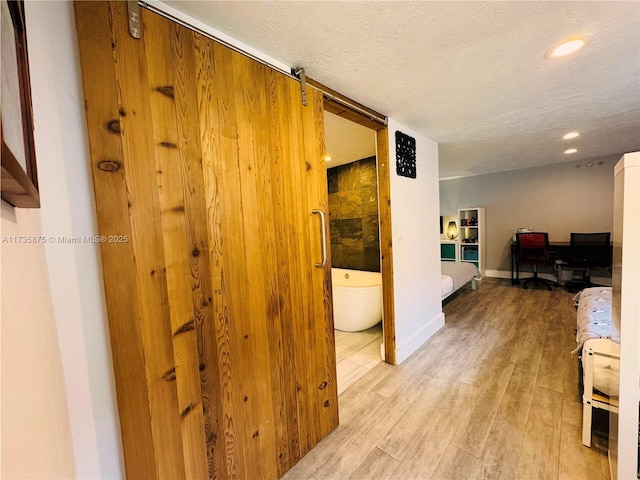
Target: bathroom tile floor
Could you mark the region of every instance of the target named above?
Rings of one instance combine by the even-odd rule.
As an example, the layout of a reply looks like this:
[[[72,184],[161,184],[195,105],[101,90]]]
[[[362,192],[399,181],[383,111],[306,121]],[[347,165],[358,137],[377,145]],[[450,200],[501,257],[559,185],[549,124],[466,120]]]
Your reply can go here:
[[[382,342],[382,326],[379,324],[369,329],[361,332],[346,332],[335,330],[337,373],[338,394],[342,393],[350,386],[366,374],[379,363],[382,361],[380,351],[380,346]]]

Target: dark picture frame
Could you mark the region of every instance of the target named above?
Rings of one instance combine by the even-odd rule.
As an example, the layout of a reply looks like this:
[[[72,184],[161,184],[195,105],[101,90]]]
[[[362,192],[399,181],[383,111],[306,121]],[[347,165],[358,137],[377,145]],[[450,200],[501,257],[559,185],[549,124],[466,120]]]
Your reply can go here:
[[[2,4],[3,27],[7,25],[10,17],[13,33],[16,65],[4,64],[14,62],[10,50],[13,46],[8,42],[2,42],[2,69],[6,72],[17,72],[17,76],[8,74],[3,80],[3,104],[2,121],[0,125],[2,143],[1,158],[2,173],[1,178],[1,198],[15,207],[34,208],[40,207],[33,128],[33,115],[24,9],[24,0],[1,0]],[[7,108],[8,112],[4,111],[7,103],[11,102],[17,106],[15,95],[19,95],[20,112]],[[11,139],[5,136],[9,122],[11,122]],[[8,91],[4,90],[8,84]]]

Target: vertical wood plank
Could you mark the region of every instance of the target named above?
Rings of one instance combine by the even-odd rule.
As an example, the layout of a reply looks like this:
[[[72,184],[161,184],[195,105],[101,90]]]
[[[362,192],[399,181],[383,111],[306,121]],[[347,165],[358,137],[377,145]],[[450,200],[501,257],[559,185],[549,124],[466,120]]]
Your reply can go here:
[[[239,360],[248,379],[244,402],[245,416],[251,423],[247,426],[246,443],[252,454],[247,466],[250,478],[266,478],[275,477],[277,473],[274,422],[272,410],[272,385],[278,387],[272,378],[272,368],[273,360],[270,355],[268,331],[271,327],[270,304],[274,258],[269,256],[272,233],[273,215],[269,185],[264,182],[270,178],[269,166],[265,159],[267,153],[269,124],[266,109],[265,67],[242,55],[232,52],[234,90],[236,98],[236,119],[238,139],[238,154],[243,212],[244,244],[246,262],[244,266],[247,292],[241,296],[248,309],[248,315],[242,318],[245,338]]]
[[[146,38],[138,40],[129,35],[127,8],[123,2],[111,2],[111,20],[113,24],[114,62],[118,86],[118,96],[124,157],[129,160],[124,168],[129,201],[129,212],[135,261],[139,301],[151,412],[151,422],[159,478],[185,478],[185,468],[183,455],[179,406],[175,382],[167,381],[166,374],[174,368],[174,356],[168,304],[163,240],[156,175],[156,161],[151,132],[153,131],[145,54]]]
[[[338,426],[338,406],[335,345],[331,280],[330,242],[329,221],[325,226],[325,234],[328,259],[326,265],[320,269],[313,264],[320,261],[322,254],[321,234],[317,218],[309,218],[310,244],[310,258],[307,262],[312,274],[311,309],[312,337],[315,342],[313,346],[313,355],[310,366],[313,370],[312,388],[315,396],[313,409],[319,417],[318,441]],[[317,209],[324,211],[328,220],[328,190],[325,155],[323,99],[322,93],[313,88],[308,88],[308,106],[302,108],[303,143],[304,147],[305,175],[308,202],[307,212]]]
[[[210,247],[208,241],[208,230],[209,218],[205,199],[203,161],[199,114],[201,108],[198,93],[198,70],[196,60],[196,49],[200,35],[192,32],[185,33],[179,37],[183,45],[184,79],[178,83],[184,86],[184,94],[176,94],[177,110],[182,126],[180,144],[182,149],[190,153],[186,156],[187,166],[187,186],[192,194],[186,197],[187,210],[193,215],[189,224],[193,244],[199,249],[199,254],[191,258],[193,271],[198,273],[198,283],[193,285],[193,301],[200,374],[205,438],[210,479],[227,479],[228,475],[223,445],[224,431],[224,417],[222,406],[219,361],[213,312]]]
[[[300,398],[305,396],[306,390],[303,390],[304,380],[299,379],[302,369],[299,338],[304,338],[304,306],[302,298],[301,271],[299,264],[300,250],[296,237],[295,225],[299,223],[299,198],[290,190],[291,180],[291,158],[297,157],[297,145],[292,125],[291,102],[291,93],[283,77],[271,71],[271,87],[270,106],[271,124],[275,126],[274,134],[271,138],[274,170],[274,210],[288,214],[276,216],[276,226],[278,251],[279,287],[281,294],[281,319],[283,327],[283,339],[287,356],[285,360],[290,365],[288,384],[289,414],[294,421],[289,423],[293,464],[307,451],[306,442],[308,427],[307,423],[301,419]]]
[[[282,390],[281,394],[283,411],[286,419],[286,435],[288,458],[282,458],[278,469],[286,471],[301,458],[300,438],[305,433],[300,431],[298,409],[298,384],[296,376],[298,365],[295,346],[295,335],[300,326],[295,321],[295,314],[302,309],[296,287],[296,275],[289,259],[293,257],[295,249],[291,242],[291,219],[285,215],[275,215],[274,220],[276,239],[276,266],[279,296],[278,305],[281,328],[282,358]],[[272,134],[270,138],[270,156],[272,167],[273,206],[275,212],[288,212],[291,208],[286,192],[288,182],[287,165],[289,161],[292,138],[291,130],[282,111],[287,109],[290,102],[289,94],[283,87],[282,76],[273,71],[269,71],[269,100],[268,105]]]
[[[299,387],[298,403],[299,425],[305,424],[307,435],[302,438],[305,454],[320,440],[320,422],[316,411],[317,393],[314,364],[317,341],[314,329],[315,322],[312,297],[313,293],[312,271],[315,261],[312,255],[309,230],[312,215],[308,208],[309,200],[306,186],[302,180],[306,169],[305,148],[303,141],[303,130],[301,122],[303,106],[301,100],[299,84],[283,77],[284,89],[289,91],[288,95],[291,100],[289,113],[292,131],[292,147],[289,168],[290,175],[286,190],[288,194],[295,195],[289,199],[289,205],[295,205],[295,221],[293,230],[297,253],[295,261],[299,272],[298,280],[302,305],[302,313],[299,317],[300,323],[294,337],[295,347],[297,351],[298,365],[296,376]]]
[[[237,138],[236,129],[230,119],[235,119],[235,100],[227,94],[233,88],[226,73],[232,67],[229,53],[223,49],[217,49],[214,42],[201,36],[194,36],[197,72],[199,113],[202,153],[204,188],[207,210],[207,233],[211,263],[210,267],[216,349],[220,381],[220,392],[223,420],[222,436],[225,461],[224,469],[230,478],[247,478],[245,467],[245,448],[243,434],[243,420],[241,412],[242,397],[240,373],[235,367],[237,341],[232,336],[236,316],[242,318],[242,312],[236,314],[232,300],[232,290],[243,283],[233,283],[235,274],[234,264],[246,262],[242,252],[238,252],[239,257],[229,261],[233,242],[242,240],[236,219],[243,214],[238,201],[233,201],[239,189],[239,178],[233,168],[237,165]],[[235,214],[231,216],[225,215],[226,205],[236,205]]]
[[[389,156],[388,129],[384,128],[377,132],[377,155],[380,233],[381,266],[383,293],[383,327],[385,358],[385,362],[396,365],[395,319],[394,315],[395,309],[394,305],[393,258],[391,210],[390,183],[391,165]]]
[[[279,477],[290,468],[291,458],[288,439],[286,401],[284,390],[284,371],[287,367],[283,361],[282,333],[280,312],[281,300],[278,287],[275,217],[272,183],[275,177],[272,168],[270,136],[273,135],[269,112],[270,89],[269,84],[269,72],[267,68],[235,53],[238,68],[233,70],[236,77],[234,84],[242,86],[242,99],[238,98],[239,123],[244,126],[238,130],[239,137],[252,140],[243,142],[247,163],[243,183],[246,208],[254,213],[245,215],[245,228],[255,233],[248,237],[247,256],[252,282],[250,289],[264,293],[256,299],[254,322],[255,361],[251,368],[257,381],[258,405],[255,400],[249,407],[258,410],[260,436],[261,474],[266,477]]]
[[[115,75],[112,52],[112,37],[109,20],[110,12],[108,2],[76,2],[74,6],[83,80],[95,196],[100,235],[123,235],[131,238],[126,181],[124,174],[126,164],[123,154]],[[133,244],[129,242],[119,243],[102,242],[101,247],[104,280],[120,422],[125,459],[125,467],[128,478],[153,478],[157,476],[150,419],[151,415],[147,389],[144,353],[135,274]]]
[[[190,34],[186,29],[147,11],[143,11],[146,39],[151,45],[146,51],[154,142],[166,272],[171,328],[173,336],[174,365],[182,433],[186,478],[206,478],[208,474],[200,377],[200,359],[197,346],[196,318],[203,318],[201,285],[200,280],[202,263],[206,269],[206,245],[195,235],[195,225],[204,218],[196,216],[195,207],[197,177],[201,177],[199,166],[200,151],[198,142],[187,142],[187,135],[195,131],[198,138],[197,110],[188,107],[196,102],[195,92],[187,92],[185,58],[190,52]]]
[[[313,414],[315,390],[312,386],[314,382],[310,369],[315,341],[312,330],[313,312],[309,303],[312,290],[311,273],[312,260],[309,245],[309,223],[311,215],[307,208],[308,203],[306,188],[300,180],[304,175],[304,149],[301,144],[302,128],[300,124],[301,114],[300,90],[295,83],[282,76],[278,76],[277,83],[278,92],[277,105],[278,119],[287,143],[281,145],[282,150],[281,175],[281,191],[284,207],[288,213],[285,219],[286,242],[288,246],[288,252],[283,254],[283,261],[289,270],[290,286],[290,295],[287,299],[292,302],[291,316],[282,320],[291,322],[292,346],[294,356],[299,456],[303,456],[307,452],[317,443],[319,428],[318,420]]]
[[[233,107],[228,111],[220,110],[219,128],[223,129],[221,156],[215,160],[221,163],[223,174],[223,229],[228,235],[227,252],[222,266],[228,274],[227,307],[229,315],[231,350],[234,354],[232,360],[234,371],[234,416],[239,422],[239,442],[242,446],[244,455],[242,462],[245,478],[259,478],[259,450],[257,442],[253,441],[259,433],[256,411],[246,407],[249,399],[256,400],[255,380],[251,369],[252,361],[251,348],[255,341],[251,318],[254,311],[250,301],[253,295],[244,293],[249,291],[248,260],[246,254],[246,235],[244,218],[247,214],[243,200],[243,160],[239,135],[237,98],[234,93],[238,87],[234,82],[233,70],[235,66],[233,52],[214,44],[214,59],[217,65],[214,81],[224,76],[228,77],[222,82],[216,82],[215,87],[219,88],[221,102],[227,102]]]

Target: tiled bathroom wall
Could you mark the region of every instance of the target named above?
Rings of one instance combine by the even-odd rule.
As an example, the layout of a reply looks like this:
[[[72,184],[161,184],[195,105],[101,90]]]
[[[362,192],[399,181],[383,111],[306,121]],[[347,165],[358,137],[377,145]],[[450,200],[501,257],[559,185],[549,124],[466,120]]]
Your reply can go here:
[[[329,169],[327,173],[328,179],[332,267],[372,271],[380,271],[380,260],[378,214],[377,179],[375,157],[371,157],[345,165]]]

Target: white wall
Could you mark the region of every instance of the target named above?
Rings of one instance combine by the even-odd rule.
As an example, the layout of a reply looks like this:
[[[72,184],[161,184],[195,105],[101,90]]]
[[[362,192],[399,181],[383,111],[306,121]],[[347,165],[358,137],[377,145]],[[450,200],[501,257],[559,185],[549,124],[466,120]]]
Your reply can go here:
[[[75,478],[71,435],[62,365],[47,269],[44,244],[13,243],[21,238],[42,236],[40,211],[29,209],[15,209],[2,201],[1,286],[1,392],[1,478],[19,479]]]
[[[3,324],[38,317],[49,321],[48,327],[57,330],[47,337],[49,342],[56,342],[56,347],[34,344],[28,352],[40,359],[41,363],[62,366],[64,383],[56,387],[66,390],[67,425],[71,433],[74,455],[65,441],[59,444],[51,438],[52,430],[38,423],[38,416],[21,417],[10,427],[28,432],[33,429],[42,438],[43,446],[29,446],[31,453],[39,449],[54,451],[66,449],[63,456],[72,455],[78,478],[124,478],[119,428],[98,246],[94,244],[63,244],[58,241],[58,236],[79,237],[97,232],[92,188],[73,6],[70,2],[25,2],[25,10],[35,123],[35,138],[42,209],[34,214],[40,218],[42,233],[48,240],[46,246],[26,249],[21,254],[30,261],[35,253],[38,257],[39,271],[32,276],[42,283],[42,293],[15,300],[3,290]],[[54,470],[36,475],[29,474],[32,467],[29,461],[14,465],[16,477],[44,478],[49,477],[70,478],[70,474],[56,474]],[[33,383],[21,382],[20,389],[14,392],[22,399],[38,397],[43,401],[47,401],[37,380]],[[31,298],[49,297],[47,316],[34,309],[39,306]],[[26,353],[24,349],[8,362],[20,363]],[[9,302],[11,315],[5,318],[5,302]],[[63,380],[60,375],[43,381]],[[6,267],[20,269],[16,264]],[[3,278],[5,274],[5,264],[3,260]],[[18,211],[18,219],[24,212]]]
[[[396,341],[396,357],[398,365],[444,325],[440,294],[439,209],[438,144],[389,118],[389,146],[392,228]],[[398,130],[416,139],[417,174],[415,179],[398,176],[395,171],[395,133]]]
[[[485,207],[486,247],[486,263],[487,275],[509,277],[511,247],[513,231],[521,227],[547,232],[551,241],[569,242],[571,232],[604,232],[612,230],[613,192],[613,168],[620,155],[585,161],[550,165],[444,181],[440,182],[440,196],[441,214],[445,216],[456,215],[457,209],[472,206]],[[594,275],[607,274],[606,269],[601,272],[594,271]]]

